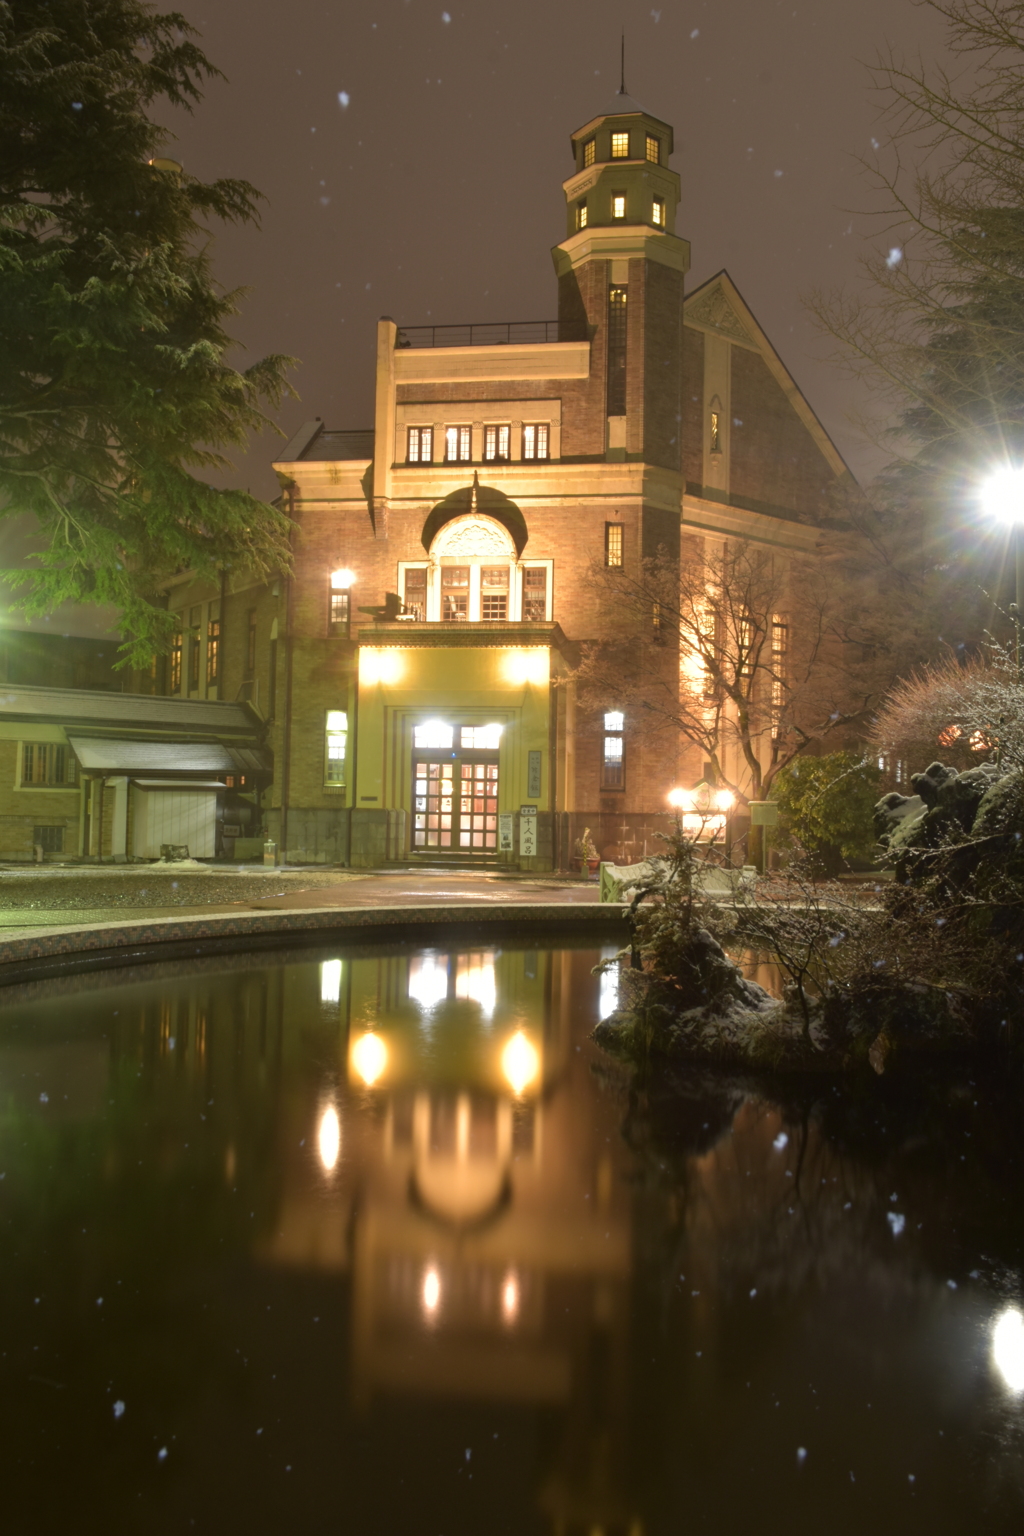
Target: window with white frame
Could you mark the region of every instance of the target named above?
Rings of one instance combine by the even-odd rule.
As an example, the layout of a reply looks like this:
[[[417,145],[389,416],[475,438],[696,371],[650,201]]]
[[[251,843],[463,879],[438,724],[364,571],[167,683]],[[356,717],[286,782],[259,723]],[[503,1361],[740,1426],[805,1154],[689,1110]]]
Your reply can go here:
[[[348,723],[346,711],[327,710],[325,722],[325,756],[324,783],[334,787],[343,787],[346,782]]]
[[[621,790],[624,786],[624,714],[618,711],[607,711],[603,718],[604,727],[602,747],[601,772],[601,788],[608,790]]]
[[[482,621],[501,622],[507,621],[509,616],[509,565],[481,568],[481,612],[480,616]]]
[[[550,428],[548,423],[526,423],[523,427],[523,441],[522,454],[524,460],[545,460],[549,459]]]
[[[407,462],[411,464],[416,463],[428,463],[432,461],[433,451],[433,431],[431,426],[414,426],[407,429]]]
[[[445,456],[446,462],[469,462],[471,458],[471,429],[469,425],[446,426],[445,433]]]
[[[547,620],[548,570],[543,566],[528,566],[523,569],[522,610],[522,618],[524,622],[543,622]]]
[[[508,461],[510,457],[510,450],[511,428],[509,424],[487,424],[484,429],[484,460],[489,461]]]
[[[426,566],[405,568],[403,604],[406,611],[419,621],[425,621],[427,614],[427,582],[428,572]]]
[[[470,566],[443,566],[441,572],[441,616],[443,621],[450,622],[468,621],[469,615],[470,575]]]

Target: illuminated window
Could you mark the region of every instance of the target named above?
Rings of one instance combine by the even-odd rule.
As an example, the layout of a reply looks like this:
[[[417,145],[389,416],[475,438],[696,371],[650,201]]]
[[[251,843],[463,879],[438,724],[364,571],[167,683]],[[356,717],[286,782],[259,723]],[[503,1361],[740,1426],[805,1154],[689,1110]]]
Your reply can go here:
[[[218,683],[221,639],[221,625],[218,606],[211,605],[207,628],[206,647],[206,679],[208,688]]]
[[[781,714],[785,698],[786,660],[789,642],[789,627],[787,617],[773,613],[772,620],[771,645],[772,665],[771,702],[772,708],[772,736],[777,739],[781,726]]]
[[[444,566],[441,572],[442,620],[450,622],[466,621],[468,617],[470,567]]]
[[[348,626],[350,617],[350,593],[346,590],[337,590],[332,587],[330,592],[329,611],[329,621],[330,633],[335,634],[345,632]]]
[[[502,727],[500,723],[491,723],[483,726],[470,727],[466,726],[461,728],[460,737],[460,744],[463,749],[494,751],[499,749]]]
[[[577,204],[576,211],[576,229],[580,230],[588,226],[588,208],[585,200]]]
[[[523,431],[523,460],[547,460],[549,456],[549,426],[546,422],[537,424],[524,424]]]
[[[22,746],[22,762],[21,785],[55,786],[74,785],[77,780],[77,761],[71,752],[62,744],[25,742]]]
[[[248,610],[246,663],[246,675],[249,679],[254,676],[256,661],[257,629],[257,611],[254,607]]]
[[[665,203],[663,198],[654,197],[652,205],[652,221],[655,226],[661,227],[665,227]]]
[[[508,620],[509,570],[508,565],[495,568],[481,568],[481,620],[486,621],[504,621]]]
[[[544,622],[547,618],[547,567],[526,567],[523,573],[523,608],[522,617],[524,622]]]
[[[621,523],[605,523],[605,566],[615,568],[621,568],[623,564],[623,527]]]
[[[189,658],[189,691],[198,691],[200,680],[200,636],[202,613],[201,606],[197,605],[190,609],[190,627],[193,632],[190,637]]]
[[[471,457],[471,428],[467,426],[450,426],[445,429],[445,442],[446,448],[445,457],[447,462],[469,462]]]
[[[484,457],[486,461],[508,461],[510,454],[510,426],[506,424],[491,424],[484,427]]]
[[[624,415],[626,410],[627,315],[627,288],[623,286],[612,286],[609,291],[607,368],[607,415]]]
[[[330,710],[326,712],[325,743],[325,783],[334,786],[343,786],[346,781],[347,736],[348,732],[347,715],[344,711]]]
[[[404,583],[404,605],[406,612],[412,614],[417,620],[422,621],[426,619],[427,567],[419,567],[406,569]]]
[[[721,404],[717,396],[711,400],[709,426],[709,450],[711,454],[718,454],[722,453],[721,430]]]
[[[453,746],[454,730],[451,725],[439,720],[430,720],[414,726],[414,747],[423,750],[447,750]]]
[[[611,156],[612,160],[629,158],[629,131],[613,131],[611,137]]]
[[[612,218],[618,220],[626,218],[626,197],[625,193],[612,193]]]
[[[591,166],[595,163],[596,155],[596,141],[593,137],[585,142],[583,149],[583,167],[587,168]]]
[[[410,427],[408,430],[407,463],[428,463],[432,461],[432,449],[433,432],[431,427]]]
[[[182,680],[183,628],[183,615],[177,615],[177,625],[172,635],[169,662],[169,692],[173,694],[180,692]]]
[[[624,787],[624,747],[623,742],[624,714],[618,711],[609,711],[604,714],[604,730],[601,769],[601,788],[608,790],[618,790]]]
[[[660,164],[661,141],[655,135],[647,134],[646,139],[646,159],[649,163]]]

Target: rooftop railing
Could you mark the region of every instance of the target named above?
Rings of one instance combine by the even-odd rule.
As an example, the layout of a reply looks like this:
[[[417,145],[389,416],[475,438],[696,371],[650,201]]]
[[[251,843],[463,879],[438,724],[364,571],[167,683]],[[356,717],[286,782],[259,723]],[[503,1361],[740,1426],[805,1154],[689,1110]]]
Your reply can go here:
[[[587,340],[586,323],[552,320],[531,322],[496,322],[455,325],[405,327],[398,328],[397,347],[401,349],[416,348],[544,344],[549,343]]]

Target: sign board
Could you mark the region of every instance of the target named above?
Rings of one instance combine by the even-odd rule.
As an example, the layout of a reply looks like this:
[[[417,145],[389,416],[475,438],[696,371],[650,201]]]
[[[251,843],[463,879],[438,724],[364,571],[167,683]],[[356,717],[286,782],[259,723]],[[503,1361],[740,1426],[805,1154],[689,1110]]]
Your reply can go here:
[[[539,800],[541,796],[541,769],[542,755],[540,750],[529,750],[528,755],[528,775],[527,792],[531,799]]]
[[[512,813],[499,813],[498,820],[498,851],[513,851],[513,826],[514,818]]]
[[[521,857],[534,857],[537,853],[537,807],[533,805],[521,805],[520,810],[520,843],[519,852]]]
[[[773,827],[778,824],[778,803],[771,801],[749,801],[749,808],[752,826]]]

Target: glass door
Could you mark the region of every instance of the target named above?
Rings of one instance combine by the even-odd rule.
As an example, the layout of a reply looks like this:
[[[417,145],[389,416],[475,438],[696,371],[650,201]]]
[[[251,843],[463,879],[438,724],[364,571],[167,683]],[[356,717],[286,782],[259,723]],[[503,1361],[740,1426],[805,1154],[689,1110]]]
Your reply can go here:
[[[498,780],[499,768],[497,761],[464,762],[459,765],[461,774],[458,836],[460,849],[470,852],[497,851]]]
[[[413,850],[437,849],[450,851],[453,847],[454,793],[454,780],[455,762],[450,758],[446,761],[413,760],[414,780]]]

